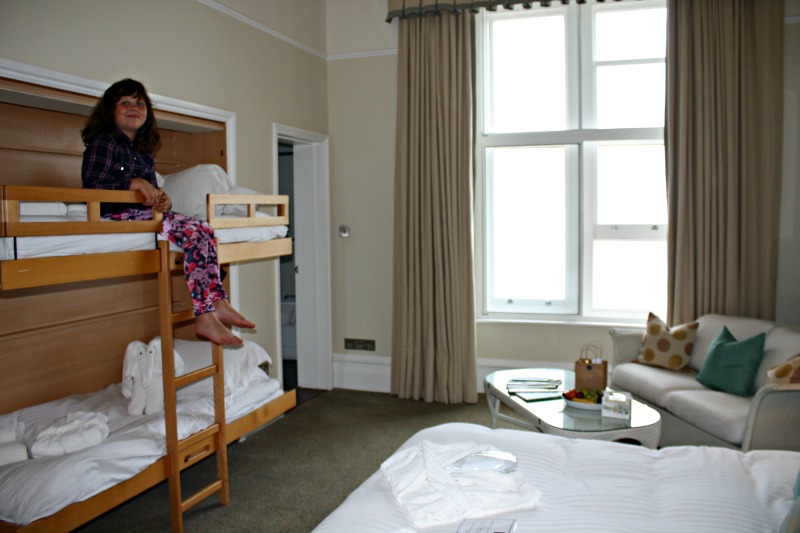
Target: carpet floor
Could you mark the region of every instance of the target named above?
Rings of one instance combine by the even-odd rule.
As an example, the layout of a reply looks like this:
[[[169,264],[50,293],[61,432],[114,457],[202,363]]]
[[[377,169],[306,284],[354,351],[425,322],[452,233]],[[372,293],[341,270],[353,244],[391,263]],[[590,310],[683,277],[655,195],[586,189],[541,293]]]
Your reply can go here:
[[[186,532],[241,532],[308,533],[332,511],[408,438],[421,429],[446,422],[467,422],[489,426],[490,416],[483,394],[476,405],[448,405],[401,399],[387,394],[334,389],[302,404],[265,428],[230,446],[228,452],[231,504],[222,507],[213,496],[184,514],[184,524]],[[170,530],[167,484],[163,483],[80,528],[79,532],[165,532]],[[185,496],[214,480],[216,463],[210,458],[191,468],[181,476]],[[500,422],[497,427],[514,427]]]

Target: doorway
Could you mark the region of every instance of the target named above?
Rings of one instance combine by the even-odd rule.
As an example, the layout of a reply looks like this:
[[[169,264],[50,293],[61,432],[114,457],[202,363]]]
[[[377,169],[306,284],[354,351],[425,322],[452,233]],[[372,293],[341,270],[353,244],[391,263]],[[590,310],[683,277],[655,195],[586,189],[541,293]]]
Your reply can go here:
[[[283,389],[288,390],[298,389],[297,354],[296,287],[295,282],[296,263],[294,254],[286,256],[281,256],[279,270],[280,284],[281,349],[282,365]],[[278,194],[289,196],[289,229],[288,236],[296,243],[293,232],[295,227],[294,220],[295,215],[294,202],[294,175],[293,171],[294,159],[293,145],[279,140],[278,145]],[[302,400],[298,390],[298,403]]]
[[[333,379],[330,262],[330,203],[328,161],[328,139],[325,135],[277,124],[273,125],[275,190],[290,197],[290,234],[293,240],[293,255],[281,260],[278,279],[280,299],[278,313],[281,318],[281,376],[285,390],[293,389],[315,391],[332,389]]]

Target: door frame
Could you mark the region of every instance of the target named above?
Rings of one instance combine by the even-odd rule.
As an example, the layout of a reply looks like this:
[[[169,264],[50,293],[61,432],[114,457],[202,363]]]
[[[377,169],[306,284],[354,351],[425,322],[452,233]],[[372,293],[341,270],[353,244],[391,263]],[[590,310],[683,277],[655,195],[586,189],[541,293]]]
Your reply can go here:
[[[274,190],[278,189],[278,143],[283,142],[293,144],[294,188],[294,247],[295,263],[298,269],[296,284],[297,358],[299,387],[326,390],[333,389],[333,379],[330,226],[329,144],[328,135],[280,124],[273,122],[273,162]],[[276,289],[275,294],[280,294],[280,272],[276,271],[274,281]],[[276,316],[280,316],[280,302],[276,300]]]

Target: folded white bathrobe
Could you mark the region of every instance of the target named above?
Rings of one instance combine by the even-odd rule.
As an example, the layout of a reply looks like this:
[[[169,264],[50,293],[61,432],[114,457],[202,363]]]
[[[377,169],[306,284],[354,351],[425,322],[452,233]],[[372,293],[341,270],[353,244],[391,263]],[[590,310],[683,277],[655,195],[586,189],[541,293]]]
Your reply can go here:
[[[535,507],[541,496],[540,491],[534,489],[519,470],[505,473],[496,471],[477,471],[465,474],[452,475],[446,467],[471,454],[495,450],[494,446],[469,443],[461,443],[442,445],[424,441],[419,444],[397,452],[382,464],[381,469],[391,486],[393,494],[409,513],[415,525],[421,528],[446,524],[467,518],[479,518],[505,512]]]
[[[109,431],[106,414],[76,411],[57,421],[37,434],[31,446],[31,455],[35,458],[49,456],[57,456],[66,454],[96,445],[102,442],[108,437]]]

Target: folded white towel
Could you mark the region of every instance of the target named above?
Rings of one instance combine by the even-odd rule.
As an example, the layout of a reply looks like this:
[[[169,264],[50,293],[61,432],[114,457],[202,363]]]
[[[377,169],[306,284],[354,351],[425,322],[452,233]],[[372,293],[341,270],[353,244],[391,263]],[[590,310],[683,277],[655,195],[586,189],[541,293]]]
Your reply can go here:
[[[109,433],[108,420],[105,414],[79,411],[71,413],[40,432],[35,438],[31,446],[31,455],[35,458],[47,456],[56,456],[70,453],[99,444],[107,438]]]
[[[0,466],[23,461],[28,459],[27,449],[24,443],[20,442],[12,442],[0,444]]]
[[[496,471],[477,471],[466,474],[453,475],[447,471],[447,466],[469,455],[497,449],[490,445],[477,445],[473,443],[460,443],[440,445],[424,441],[419,444],[397,452],[382,464],[381,469],[398,501],[405,507],[417,527],[423,528],[446,524],[467,518],[480,518],[499,513],[531,508],[538,503],[541,493],[530,485],[519,470],[505,473]]]
[[[0,444],[12,443],[17,441],[25,429],[19,428],[19,423],[15,414],[11,414],[11,415],[0,417]]]
[[[59,202],[20,202],[20,215],[25,216],[33,215],[54,216],[66,216],[68,212],[66,204]]]

